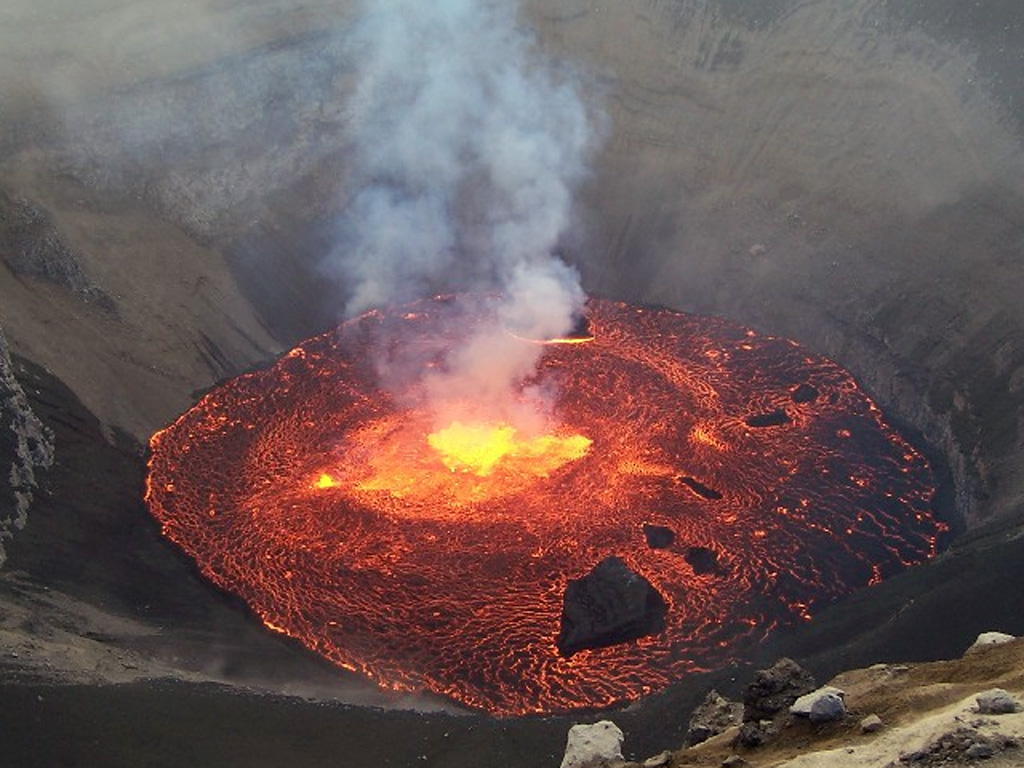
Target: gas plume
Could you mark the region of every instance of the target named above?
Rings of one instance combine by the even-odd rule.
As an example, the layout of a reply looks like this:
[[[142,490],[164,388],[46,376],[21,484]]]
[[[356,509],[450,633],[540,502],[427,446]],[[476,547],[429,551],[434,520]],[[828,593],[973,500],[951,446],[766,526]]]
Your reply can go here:
[[[420,380],[427,405],[447,415],[468,401],[488,419],[519,421],[543,408],[544,398],[518,387],[535,369],[541,349],[511,335],[540,338],[567,333],[581,310],[584,297],[577,272],[556,257],[559,242],[573,227],[573,192],[584,177],[597,132],[570,73],[547,58],[529,33],[518,25],[514,4],[480,0],[445,0],[429,4],[411,0],[366,3],[349,45],[361,75],[351,105],[354,191],[347,206],[338,246],[325,267],[348,287],[346,314],[352,316],[373,308],[450,290],[490,292],[501,298],[496,302],[452,305],[452,325],[459,327],[465,343],[439,360],[424,355],[425,344],[413,345],[417,352],[388,356],[379,366],[385,386],[407,392],[410,379]]]

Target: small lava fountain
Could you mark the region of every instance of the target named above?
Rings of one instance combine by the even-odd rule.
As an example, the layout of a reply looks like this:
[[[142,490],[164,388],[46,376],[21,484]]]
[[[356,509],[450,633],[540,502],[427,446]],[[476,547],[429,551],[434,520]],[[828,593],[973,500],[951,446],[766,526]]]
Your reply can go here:
[[[715,319],[598,300],[586,303],[590,335],[546,342],[532,385],[555,393],[553,426],[535,435],[505,423],[437,422],[379,388],[371,358],[375,339],[425,338],[452,329],[442,322],[444,299],[363,315],[298,346],[270,367],[224,383],[152,439],[146,500],[166,535],[193,558],[206,578],[244,599],[268,627],[287,634],[346,669],[360,671],[387,688],[430,691],[502,716],[608,706],[658,690],[686,673],[722,666],[778,627],[809,619],[816,608],[934,555],[946,527],[932,515],[933,477],[924,457],[891,429],[845,369],[790,342]],[[609,635],[578,633],[579,605],[596,603],[586,579],[616,579],[645,588],[650,620]],[[597,625],[615,608],[597,604]]]

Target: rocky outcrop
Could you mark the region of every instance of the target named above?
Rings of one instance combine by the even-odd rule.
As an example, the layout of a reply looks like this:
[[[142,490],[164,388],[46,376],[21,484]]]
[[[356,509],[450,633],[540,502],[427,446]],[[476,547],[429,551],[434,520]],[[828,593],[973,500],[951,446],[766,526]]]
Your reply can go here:
[[[0,259],[17,276],[51,283],[69,290],[83,301],[94,304],[108,311],[114,311],[115,305],[110,297],[90,281],[83,270],[75,253],[66,242],[46,211],[27,199],[10,196],[0,190]]]
[[[696,745],[741,723],[743,716],[743,703],[732,701],[720,695],[716,690],[711,690],[701,704],[693,713],[689,722],[687,734],[687,744]]]
[[[767,670],[759,670],[744,692],[743,722],[736,740],[742,746],[748,748],[760,747],[776,734],[789,712],[789,708],[802,696],[814,690],[816,686],[813,676],[790,658],[782,658]]]
[[[1024,643],[990,643],[949,661],[892,665],[880,664],[844,672],[822,687],[801,696],[771,719],[744,722],[734,739],[731,732],[674,753],[672,765],[724,765],[735,758],[747,760],[751,765],[771,765],[780,768],[825,768],[854,765],[864,768],[894,768],[900,766],[963,768],[985,764],[1001,767],[1024,765],[1024,710],[1019,706],[1024,690]],[[757,709],[756,715],[766,716],[778,705],[777,695],[793,687],[779,682],[807,680],[791,662],[786,661],[756,673],[756,680],[746,690],[770,704]]]
[[[971,727],[959,727],[936,737],[919,749],[911,750],[899,755],[899,764],[914,766],[951,766],[973,765],[975,760],[985,760],[995,757],[998,753],[1007,752],[1012,753],[1014,758],[1019,758],[1019,744],[1016,739],[998,734],[986,735]],[[1019,760],[1015,759],[1012,764],[1019,765]]]
[[[813,676],[796,662],[784,657],[768,669],[758,671],[753,680],[746,688],[743,699],[744,707],[743,720],[747,722],[770,720],[793,705],[800,697],[814,690],[816,686]]]
[[[5,336],[0,329],[0,567],[7,560],[6,548],[16,531],[23,529],[28,521],[28,513],[37,485],[37,471],[51,466],[54,458],[54,444],[52,434],[33,413],[25,394],[16,377]]]
[[[564,597],[560,632],[557,639],[558,650],[564,656],[570,656],[582,650],[609,646],[659,632],[663,629],[667,605],[660,593],[642,576],[629,569],[619,557],[611,556],[601,561],[592,571],[582,578],[569,581]]]

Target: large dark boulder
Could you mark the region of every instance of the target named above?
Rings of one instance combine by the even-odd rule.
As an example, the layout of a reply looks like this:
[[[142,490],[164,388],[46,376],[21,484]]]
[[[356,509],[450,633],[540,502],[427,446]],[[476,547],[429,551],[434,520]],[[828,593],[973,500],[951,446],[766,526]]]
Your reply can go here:
[[[569,582],[564,596],[560,630],[557,640],[558,651],[567,658],[582,650],[608,646],[655,634],[664,629],[667,605],[663,597],[645,578],[628,568],[619,557],[609,556],[603,560],[586,576]]]

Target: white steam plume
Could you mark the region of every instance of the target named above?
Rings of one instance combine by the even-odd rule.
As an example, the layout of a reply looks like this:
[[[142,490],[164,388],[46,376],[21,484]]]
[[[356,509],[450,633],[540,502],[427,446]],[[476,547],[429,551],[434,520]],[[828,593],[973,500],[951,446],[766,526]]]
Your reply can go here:
[[[376,0],[367,3],[354,35],[353,55],[362,75],[352,105],[355,178],[358,190],[349,202],[340,245],[327,267],[344,279],[350,293],[345,311],[351,316],[372,307],[419,298],[441,290],[499,291],[504,297],[498,318],[481,326],[467,344],[446,358],[442,371],[432,372],[427,389],[444,398],[483,400],[498,418],[512,418],[511,412],[494,413],[520,380],[532,373],[540,352],[535,345],[512,342],[502,325],[539,338],[567,333],[583,304],[577,273],[555,256],[557,246],[572,224],[573,192],[583,178],[595,135],[586,110],[570,78],[542,56],[531,36],[517,24],[515,3],[490,0]]]

